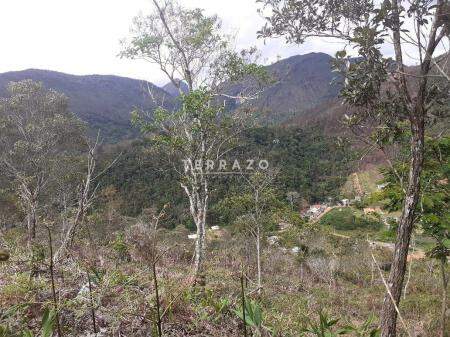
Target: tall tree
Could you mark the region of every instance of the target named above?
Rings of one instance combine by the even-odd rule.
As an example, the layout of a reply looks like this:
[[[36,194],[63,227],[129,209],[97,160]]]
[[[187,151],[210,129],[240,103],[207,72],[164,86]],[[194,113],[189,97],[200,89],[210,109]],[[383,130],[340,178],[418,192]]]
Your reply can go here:
[[[449,78],[444,65],[448,64],[448,53],[436,59],[436,50],[448,51],[450,26],[449,18],[450,6],[447,0],[430,1],[426,0],[407,1],[397,0],[374,1],[370,0],[345,0],[341,1],[319,0],[257,0],[264,5],[262,11],[269,11],[266,24],[259,33],[263,37],[285,36],[289,42],[302,43],[310,37],[322,37],[339,39],[356,50],[358,58],[351,60],[344,51],[337,53],[336,67],[341,71],[345,79],[342,94],[345,101],[355,110],[347,116],[352,126],[361,125],[369,121],[374,130],[372,138],[382,151],[389,140],[395,139],[401,129],[399,125],[406,122],[410,130],[410,158],[408,178],[403,187],[405,196],[398,228],[398,232],[393,261],[388,283],[389,287],[384,299],[381,316],[381,336],[386,337],[396,336],[397,308],[400,300],[406,265],[406,259],[415,218],[415,213],[420,194],[420,179],[424,157],[424,139],[426,122],[442,112],[442,108],[448,105],[448,91]],[[405,55],[412,52],[418,63],[417,69],[410,69],[404,66]],[[395,61],[385,58],[381,52],[381,47],[387,47],[387,41],[392,42]],[[432,76],[441,80],[429,80]]]
[[[52,90],[45,89],[42,84],[28,80],[13,82],[8,85],[8,97],[0,99],[0,165],[3,174],[14,181],[21,205],[27,218],[28,242],[30,248],[36,236],[36,229],[39,212],[44,198],[49,196],[48,191],[53,187],[60,171],[61,157],[76,152],[77,139],[81,137],[84,128],[82,123],[69,111],[67,99],[64,95]]]
[[[417,221],[421,228],[424,234],[432,238],[434,242],[433,246],[426,254],[439,262],[442,282],[442,292],[441,331],[440,336],[444,337],[448,336],[448,329],[446,321],[448,276],[447,273],[447,259],[450,254],[450,213],[449,209],[450,195],[448,186],[449,182],[448,180],[450,172],[450,136],[443,137],[439,136],[435,138],[427,137],[425,145],[426,150],[423,170],[421,178],[421,192],[419,201],[416,212],[417,216]],[[384,170],[384,181],[386,186],[379,194],[378,198],[387,202],[385,207],[390,211],[395,211],[400,209],[404,200],[404,194],[397,175],[401,175],[403,179],[407,179],[407,162],[400,160],[394,163],[394,167]]]
[[[189,200],[189,209],[197,229],[197,237],[195,249],[195,270],[196,282],[203,278],[203,263],[206,243],[205,230],[210,190],[210,175],[206,170],[206,163],[218,159],[225,154],[242,127],[245,114],[241,113],[226,114],[223,100],[236,100],[242,104],[257,93],[260,81],[249,80],[252,84],[244,87],[234,96],[227,94],[226,87],[233,81],[246,77],[253,77],[263,80],[267,79],[262,68],[251,62],[256,54],[254,49],[240,53],[233,50],[228,36],[222,33],[220,21],[217,16],[208,16],[200,9],[185,9],[173,0],[163,1],[153,0],[154,10],[151,15],[135,17],[130,39],[124,42],[123,57],[143,59],[157,65],[179,91],[181,95],[180,107],[175,111],[168,111],[161,107],[152,114],[134,113],[134,119],[142,128],[144,132],[151,133],[158,142],[184,162],[184,169],[179,169],[181,185]],[[183,92],[183,83],[187,85],[188,93]]]

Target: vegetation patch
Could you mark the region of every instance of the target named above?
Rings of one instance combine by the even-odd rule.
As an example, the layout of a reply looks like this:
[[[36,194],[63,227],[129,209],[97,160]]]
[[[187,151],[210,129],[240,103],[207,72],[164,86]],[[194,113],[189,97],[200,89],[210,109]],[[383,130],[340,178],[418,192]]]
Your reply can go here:
[[[352,230],[361,229],[373,231],[376,231],[382,228],[382,222],[378,217],[374,216],[366,216],[362,214],[354,209],[350,207],[343,207],[332,210],[322,217],[320,224],[324,226],[329,226],[338,230]]]

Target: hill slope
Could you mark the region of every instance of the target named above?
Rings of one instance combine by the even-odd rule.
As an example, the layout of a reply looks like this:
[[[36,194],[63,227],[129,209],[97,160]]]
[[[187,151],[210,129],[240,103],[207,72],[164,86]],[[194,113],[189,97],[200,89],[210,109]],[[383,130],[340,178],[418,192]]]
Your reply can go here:
[[[165,108],[172,108],[179,93],[170,82],[161,89],[149,82],[116,76],[100,75],[77,76],[46,70],[29,69],[29,70],[10,72],[0,74],[0,96],[4,96],[8,82],[29,79],[42,82],[48,88],[54,89],[67,95],[69,99],[72,111],[89,124],[92,133],[99,129],[106,140],[112,142],[137,136],[139,132],[132,128],[130,122],[130,112],[137,107],[152,111],[157,105],[149,98],[148,89],[152,91],[153,97],[159,102],[164,102]],[[267,88],[253,104],[257,107],[264,122],[271,124],[291,124],[300,125],[314,121],[320,123],[325,122],[335,124],[334,117],[337,98],[340,86],[331,83],[335,75],[331,71],[330,62],[332,57],[323,53],[310,53],[310,54],[294,56],[277,62],[266,67],[276,80],[275,84]],[[239,92],[240,84],[233,86],[232,90]]]
[[[333,57],[323,53],[310,53],[308,54],[294,56],[277,62],[267,67],[268,71],[277,79],[277,83],[265,90],[261,98],[258,103],[260,107],[267,111],[267,120],[275,122],[281,122],[296,117],[300,117],[306,113],[335,100],[338,96],[340,85],[332,83],[336,75],[332,72],[330,63]],[[315,111],[314,115],[319,114],[324,110]]]
[[[134,137],[138,134],[138,130],[132,128],[130,121],[130,112],[137,107],[152,111],[157,106],[149,97],[148,90],[151,90],[155,99],[162,101],[163,96],[166,107],[171,107],[173,103],[172,97],[162,89],[148,82],[116,76],[100,75],[76,76],[53,71],[31,69],[22,71],[10,72],[0,74],[0,96],[5,96],[7,84],[11,81],[17,81],[28,79],[42,82],[45,87],[57,90],[68,96],[71,110],[89,125],[92,133],[99,129],[103,138],[111,142],[121,139]]]

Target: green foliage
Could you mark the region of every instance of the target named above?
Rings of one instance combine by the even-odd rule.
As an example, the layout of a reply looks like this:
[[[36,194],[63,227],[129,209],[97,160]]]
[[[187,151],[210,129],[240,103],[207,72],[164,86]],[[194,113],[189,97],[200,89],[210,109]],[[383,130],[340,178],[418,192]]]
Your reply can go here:
[[[388,217],[387,222],[389,225],[389,229],[382,230],[377,236],[379,240],[384,241],[391,241],[389,242],[395,241],[397,235],[398,223],[395,218],[389,218]]]
[[[319,322],[310,322],[308,327],[302,330],[301,333],[305,336],[307,332],[319,337],[337,337],[346,333],[342,330],[336,330],[335,325],[338,323],[339,319],[329,318],[327,314],[323,312],[319,312]]]
[[[218,314],[222,314],[229,310],[231,303],[230,299],[226,298],[221,298],[217,301],[213,302],[213,306],[215,310]]]
[[[56,319],[56,313],[53,309],[45,308],[41,322],[40,334],[35,337],[52,337],[55,329]],[[0,337],[33,337],[35,336],[32,331],[27,328],[23,329],[19,335],[13,332],[6,326],[0,324]]]
[[[325,200],[329,197],[337,197],[350,172],[352,154],[348,145],[342,144],[335,138],[323,136],[321,130],[315,129],[306,130],[298,129],[259,128],[246,131],[239,140],[236,149],[230,152],[227,157],[244,161],[249,158],[267,159],[270,166],[280,169],[274,184],[277,199],[281,202],[289,191],[298,191],[298,197],[293,205],[293,212],[298,210],[300,202],[306,201],[313,202]],[[125,145],[117,145],[103,155],[103,160],[106,164],[119,153],[123,153],[117,162],[102,178],[101,184],[105,187],[111,185],[117,190],[118,196],[123,202],[121,208],[122,215],[138,216],[143,209],[151,207],[161,208],[166,203],[172,204],[165,225],[172,227],[181,224],[191,223],[190,218],[186,212],[187,203],[177,181],[179,177],[173,166],[167,159],[168,152],[157,146],[156,141],[144,140]],[[219,177],[214,179],[215,188],[211,195],[212,213],[210,217],[211,223],[231,223],[236,216],[243,213],[248,202],[239,197],[242,186],[242,177]],[[181,162],[181,157],[172,156],[171,162]],[[226,208],[228,202],[240,207],[233,209]]]
[[[269,74],[264,66],[256,64],[256,59],[258,56],[256,47],[253,47],[246,50],[245,49],[239,52],[233,51],[228,51],[220,58],[216,60],[212,68],[212,72],[216,78],[226,78],[230,82],[237,82],[242,80],[249,81],[250,78],[255,81],[257,86],[263,86],[270,83],[274,83],[274,79]]]
[[[187,219],[183,211],[184,207],[186,203],[183,194],[177,182],[178,176],[169,161],[167,160],[163,151],[159,151],[155,143],[148,140],[142,140],[126,145],[120,145],[116,146],[108,153],[104,154],[102,160],[106,166],[109,161],[114,158],[120,153],[123,153],[113,167],[105,173],[101,181],[102,187],[113,186],[117,192],[117,197],[123,200],[120,211],[124,215],[136,216],[141,214],[142,210],[152,207],[161,208],[168,203],[172,205],[167,223],[172,226],[182,223]],[[102,206],[98,204],[97,209]]]
[[[339,321],[339,319],[332,318],[322,311],[319,314],[319,322],[310,322],[308,327],[301,331],[302,336],[307,336],[309,333],[317,337],[335,337],[343,335],[351,335],[361,337],[375,337],[379,336],[379,330],[372,327],[373,323],[373,317],[369,317],[361,326],[348,325],[342,328],[339,328],[336,326]]]
[[[67,167],[75,168],[79,158],[81,147],[85,144],[84,133],[84,125],[69,109],[67,97],[57,91],[45,89],[42,83],[29,80],[25,80],[18,82],[10,82],[7,89],[6,97],[0,98],[0,162],[1,182],[6,179],[9,194],[13,191],[19,197],[11,201],[11,195],[6,196],[12,208],[11,202],[16,203],[30,220],[30,232],[35,230],[36,220],[44,208],[47,214],[61,206],[59,201],[66,198],[73,191],[69,183],[76,170],[68,172]]]
[[[202,319],[206,320],[210,320],[216,322],[220,321],[223,317],[229,313],[231,306],[231,300],[227,297],[218,297],[216,292],[212,289],[206,287],[205,289],[191,288],[183,290],[184,300],[194,307],[197,314]]]
[[[380,219],[375,218],[375,217],[360,215],[353,209],[349,207],[344,207],[342,208],[334,209],[323,216],[320,222],[321,225],[330,226],[338,230],[350,230],[361,229],[376,230],[380,229],[382,225]]]
[[[31,248],[32,252],[30,264],[33,265],[38,265],[43,263],[45,259],[46,248],[43,244],[35,243],[34,243]]]
[[[53,334],[54,329],[56,321],[56,312],[47,308],[46,308],[44,312],[41,324],[41,336],[44,337],[51,337]]]
[[[176,69],[182,68],[187,71],[185,62],[189,61],[201,69],[191,69],[198,72],[210,62],[213,56],[218,57],[227,49],[228,42],[220,32],[221,24],[219,19],[216,15],[208,16],[200,8],[190,9],[181,7],[176,1],[168,1],[164,6],[165,24],[161,19],[161,14],[157,7],[152,14],[145,16],[141,15],[133,19],[132,35],[130,39],[123,41],[123,50],[119,56],[133,59],[142,58],[154,63],[161,63],[162,68],[171,65]],[[192,74],[182,73],[182,77],[188,77]],[[177,53],[181,53],[181,47],[184,54],[181,58]],[[170,71],[170,69],[164,68],[164,70]]]
[[[347,331],[358,337],[376,337],[380,336],[380,331],[378,328],[374,327],[373,328],[374,316],[369,316],[371,317],[367,318],[365,322],[364,322],[360,325],[359,326],[349,325],[343,328]]]
[[[134,18],[130,39],[122,41],[123,49],[119,56],[132,59],[144,59],[152,63],[156,63],[168,76],[171,82],[178,88],[180,79],[174,78],[175,74],[187,85],[189,92],[203,85],[210,90],[219,89],[223,84],[251,78],[256,80],[256,84],[270,81],[263,66],[257,65],[254,58],[257,56],[256,49],[252,48],[238,52],[233,50],[230,36],[223,33],[220,18],[216,15],[207,16],[201,8],[192,9],[183,7],[176,0],[170,0],[161,5],[154,5],[154,12],[146,16],[141,15]]]
[[[420,182],[422,191],[416,211],[419,216],[419,221],[425,234],[433,238],[436,243],[435,247],[429,252],[429,255],[438,258],[450,255],[450,212],[449,208],[450,196],[448,186],[448,182],[450,171],[450,137],[446,136],[436,139],[427,138],[425,145],[425,158],[423,167],[423,171]],[[408,162],[404,161],[397,161],[393,169],[388,168],[383,171],[384,177],[383,182],[387,185],[378,196],[378,199],[383,200],[387,209],[391,211],[395,211],[401,209],[404,199],[404,192],[399,180],[399,176],[405,182],[408,174]]]
[[[254,197],[250,191],[239,194],[234,194],[219,201],[212,209],[213,216],[217,216],[217,218],[221,220],[221,224],[227,225],[234,224],[237,229],[248,226],[249,219],[246,219],[246,215],[254,212],[255,204]],[[269,189],[262,192],[259,199],[258,204],[261,209],[261,213],[260,220],[265,228],[273,230],[278,220],[276,215],[282,212],[288,207],[281,202],[274,189]]]
[[[342,83],[341,95],[345,102],[357,108],[346,117],[346,121],[355,130],[367,135],[367,126],[371,126],[372,140],[380,146],[384,146],[405,136],[402,131],[404,125],[410,123],[408,116],[414,113],[414,104],[408,104],[415,89],[407,88],[407,75],[402,74],[404,65],[397,64],[404,56],[400,46],[407,43],[420,43],[420,36],[417,41],[404,41],[410,38],[405,17],[414,18],[417,25],[416,29],[426,32],[437,11],[444,10],[433,2],[422,0],[413,3],[393,5],[392,1],[347,0],[337,1],[317,0],[313,5],[307,0],[258,0],[270,14],[266,19],[266,24],[258,34],[263,37],[273,37],[284,36],[288,41],[301,44],[311,37],[333,37],[351,46],[358,56],[350,56],[345,49],[337,52],[332,65]],[[448,77],[443,77],[424,84],[425,95],[416,103],[424,105],[429,113],[435,116],[440,116],[449,111]],[[394,33],[397,47],[395,51],[396,61],[384,56],[381,50],[390,34]],[[421,69],[425,76],[430,70],[425,59],[419,59],[424,64]],[[439,41],[444,35],[438,37],[430,36],[437,39],[435,46],[430,50],[433,54]],[[396,76],[391,76],[397,67]]]
[[[348,144],[343,139],[324,136],[323,130],[319,128],[312,128],[307,130],[299,128],[256,128],[248,131],[242,140],[242,144],[238,151],[243,155],[268,159],[271,168],[278,167],[280,171],[277,175],[275,185],[285,192],[295,191],[299,193],[298,200],[305,200],[311,203],[324,200],[337,197],[339,193],[339,189],[344,183],[349,173],[352,153]]]
[[[129,259],[129,252],[128,245],[125,239],[125,236],[123,232],[118,232],[120,233],[116,233],[116,235],[113,241],[111,242],[111,246],[118,256],[119,260],[125,261]]]
[[[106,275],[102,278],[111,285],[114,286],[137,286],[138,284],[137,280],[135,275],[129,275],[125,273],[118,269],[113,271],[107,275]]]
[[[18,82],[11,82],[8,86],[8,97],[0,99],[0,137],[1,159],[0,163],[4,169],[3,173],[28,184],[31,188],[40,183],[39,179],[49,179],[54,177],[60,168],[59,165],[61,157],[74,153],[83,143],[82,136],[84,129],[84,124],[69,111],[67,97],[55,91],[45,89],[41,83],[30,80],[26,80]]]
[[[262,311],[262,309],[259,303],[253,300],[245,301],[245,324],[259,331],[263,326],[264,317]],[[242,321],[244,318],[244,316],[242,308],[233,311]]]
[[[430,254],[433,258],[446,259],[450,254],[450,195],[449,191],[450,163],[450,137],[443,137],[442,139],[434,140],[428,142],[429,151],[424,163],[424,172],[422,176],[423,186],[423,191],[420,204],[421,210],[421,223],[424,233],[435,239],[436,245]]]

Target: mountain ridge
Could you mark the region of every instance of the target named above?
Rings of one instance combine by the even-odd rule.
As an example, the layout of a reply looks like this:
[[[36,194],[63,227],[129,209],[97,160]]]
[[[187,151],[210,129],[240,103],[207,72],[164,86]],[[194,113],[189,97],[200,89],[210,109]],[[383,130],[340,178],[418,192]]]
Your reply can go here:
[[[56,90],[68,96],[70,109],[80,118],[88,124],[92,134],[100,129],[102,135],[108,142],[112,142],[137,137],[139,133],[137,129],[133,128],[130,121],[130,112],[137,108],[149,111],[154,110],[159,103],[163,103],[164,107],[170,109],[174,107],[179,93],[173,84],[169,83],[161,87],[147,81],[112,75],[74,75],[56,71],[30,68],[25,70],[0,73],[0,96],[6,95],[6,87],[9,82],[30,79],[41,82],[47,88]],[[331,83],[336,75],[332,72],[330,62],[333,56],[323,53],[310,53],[302,55],[295,55],[266,66],[267,71],[276,79],[275,83],[264,90],[260,96],[251,104],[258,110],[264,124],[291,124],[299,125],[313,120],[320,123],[321,116],[327,116],[327,105],[334,105],[338,97],[340,86]],[[241,84],[232,85],[232,90],[238,92]],[[153,102],[147,90],[152,92],[152,96],[157,102]]]
[[[154,97],[162,102],[169,108],[174,104],[172,96],[157,86],[149,82],[113,75],[74,75],[48,70],[35,69],[31,68],[21,71],[13,71],[0,74],[0,96],[5,96],[7,93],[6,89],[9,82],[30,79],[41,82],[46,88],[56,90],[66,95],[69,100],[69,107],[77,116],[88,124],[92,132],[98,129],[106,140],[112,142],[119,139],[133,138],[138,135],[138,131],[132,127],[130,120],[130,112],[137,108],[148,110],[154,110],[157,105],[149,97],[147,90],[151,90]]]
[[[267,66],[267,71],[278,81],[275,85],[268,88],[264,91],[260,100],[261,108],[268,110],[268,120],[279,123],[283,122],[302,115],[325,103],[334,101],[338,96],[341,86],[337,83],[333,83],[336,77],[331,68],[331,61],[333,57],[324,53],[309,53],[302,55],[295,55]]]

